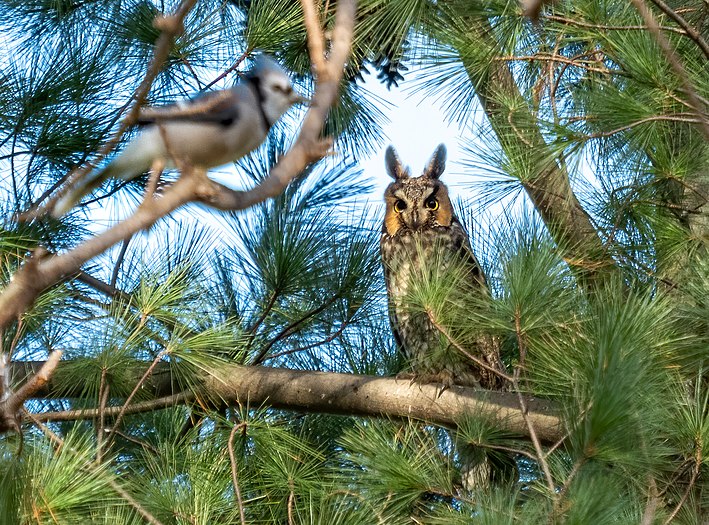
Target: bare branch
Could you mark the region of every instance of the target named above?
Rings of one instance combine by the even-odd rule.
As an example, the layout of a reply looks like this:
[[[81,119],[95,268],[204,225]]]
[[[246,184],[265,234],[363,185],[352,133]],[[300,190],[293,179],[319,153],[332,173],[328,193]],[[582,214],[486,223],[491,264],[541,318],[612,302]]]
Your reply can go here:
[[[473,413],[496,420],[500,429],[522,436],[529,436],[528,422],[532,423],[539,441],[552,444],[563,436],[563,426],[554,403],[528,396],[524,397],[526,414],[522,415],[517,394],[455,386],[444,389],[438,384],[414,384],[393,378],[253,366],[224,365],[204,375],[201,388],[196,392],[184,392],[157,399],[131,404],[124,410],[123,406],[107,407],[103,412],[105,418],[115,418],[122,410],[124,414],[145,412],[187,403],[199,398],[220,402],[248,404],[252,406],[264,405],[293,411],[395,418],[412,418],[454,428],[468,414]],[[98,409],[87,409],[34,414],[39,421],[66,421],[98,417]]]
[[[317,78],[320,73],[326,70],[323,34],[314,4],[311,0],[301,0],[301,4],[304,16],[304,22],[307,30],[309,54],[311,58],[313,75]]]
[[[30,398],[47,383],[58,365],[62,355],[62,351],[56,350],[50,353],[48,360],[42,366],[38,372],[32,377],[21,387],[17,391],[13,392],[0,403],[0,433],[9,430],[19,431],[20,410],[25,401]]]

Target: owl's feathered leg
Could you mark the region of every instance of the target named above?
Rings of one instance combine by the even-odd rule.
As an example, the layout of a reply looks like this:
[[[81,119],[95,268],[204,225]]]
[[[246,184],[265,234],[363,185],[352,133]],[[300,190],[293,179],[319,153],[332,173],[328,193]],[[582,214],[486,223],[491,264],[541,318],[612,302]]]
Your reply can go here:
[[[436,398],[440,397],[441,394],[455,385],[455,378],[453,373],[448,370],[443,370],[436,373],[427,373],[401,372],[397,374],[395,378],[398,380],[408,379],[410,385],[415,383],[420,385],[429,384],[434,384],[438,386]]]

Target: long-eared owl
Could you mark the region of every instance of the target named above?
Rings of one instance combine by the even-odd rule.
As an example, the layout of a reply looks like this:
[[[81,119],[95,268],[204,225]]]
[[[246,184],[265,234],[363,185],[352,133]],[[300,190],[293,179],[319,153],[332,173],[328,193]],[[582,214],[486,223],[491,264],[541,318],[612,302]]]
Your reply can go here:
[[[455,348],[426,312],[409,304],[412,290],[420,276],[427,272],[459,272],[474,293],[489,293],[484,275],[472,251],[468,237],[462,225],[454,213],[447,188],[439,179],[445,168],[446,150],[444,145],[439,145],[421,176],[412,178],[391,146],[387,149],[385,159],[387,172],[394,180],[385,191],[386,209],[380,244],[389,303],[389,313],[394,336],[414,375],[421,382],[435,382],[493,389],[500,389],[501,381],[498,375],[479,365]],[[480,336],[467,351],[495,370],[503,370],[496,341],[492,337]]]

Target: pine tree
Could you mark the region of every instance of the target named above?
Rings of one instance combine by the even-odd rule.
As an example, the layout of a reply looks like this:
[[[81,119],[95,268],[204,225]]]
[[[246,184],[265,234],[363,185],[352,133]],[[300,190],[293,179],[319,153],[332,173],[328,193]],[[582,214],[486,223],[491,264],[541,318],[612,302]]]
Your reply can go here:
[[[292,71],[300,89],[311,92],[323,78],[313,77],[302,4],[281,0],[217,2],[80,2],[39,0],[1,3],[4,54],[0,87],[0,161],[3,192],[0,293],[1,523],[245,524],[704,523],[709,513],[706,458],[709,447],[709,385],[704,371],[709,350],[709,51],[707,2],[561,0],[539,6],[535,21],[515,2],[360,0],[349,60],[323,134],[334,137],[337,155],[307,164],[283,191],[240,212],[217,210],[223,201],[176,206],[131,230],[75,268],[45,283],[43,269],[112,226],[130,224],[133,210],[157,189],[157,201],[188,177],[183,173],[152,174],[130,182],[111,181],[61,220],[26,216],[76,173],[127,141],[140,105],[165,103],[206,89],[231,85],[259,50],[272,54]],[[412,384],[395,378],[404,367],[389,330],[378,250],[379,209],[361,203],[378,199],[357,163],[382,142],[383,112],[362,81],[368,73],[394,91],[411,84],[448,101],[445,108],[465,141],[467,173],[478,176],[460,210],[492,287],[491,297],[461,297],[448,281],[425,275],[410,297],[414,307],[431,313],[452,345],[462,347],[483,333],[499,338],[510,375],[503,393]],[[258,151],[238,163],[230,185],[251,188],[265,181],[294,143],[303,113],[293,112]],[[462,488],[453,437],[475,445],[494,462],[514,458],[520,477],[469,492]],[[316,3],[315,19],[324,28],[327,55],[337,55],[336,9],[341,1]],[[495,205],[503,211],[483,237],[479,219]],[[233,198],[234,191],[218,186],[219,197]]]

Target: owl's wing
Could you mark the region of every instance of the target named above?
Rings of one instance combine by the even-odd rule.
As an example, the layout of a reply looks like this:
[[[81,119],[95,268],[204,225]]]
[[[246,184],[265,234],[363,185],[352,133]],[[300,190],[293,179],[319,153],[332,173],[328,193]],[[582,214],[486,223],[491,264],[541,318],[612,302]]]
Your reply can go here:
[[[472,250],[470,243],[469,238],[462,225],[456,217],[454,217],[451,224],[453,235],[454,246],[458,250],[465,265],[469,269],[470,277],[484,289],[487,290],[487,281],[480,265]]]
[[[489,295],[489,290],[486,278],[479,263],[472,250],[467,234],[458,220],[454,218],[453,225],[455,245],[460,252],[465,264],[470,270],[471,276],[475,283],[484,294]],[[476,353],[490,366],[506,374],[506,368],[500,356],[500,338],[486,334],[482,334],[477,341]],[[504,382],[499,375],[476,365],[471,365],[479,376],[480,385],[484,388],[492,390],[498,390],[504,386]]]
[[[398,318],[395,309],[391,303],[391,294],[389,289],[391,276],[391,271],[388,265],[384,262],[383,267],[384,278],[387,290],[388,312],[391,330],[394,337],[397,349],[400,352],[406,357],[407,354],[403,344],[403,339],[398,327]]]

